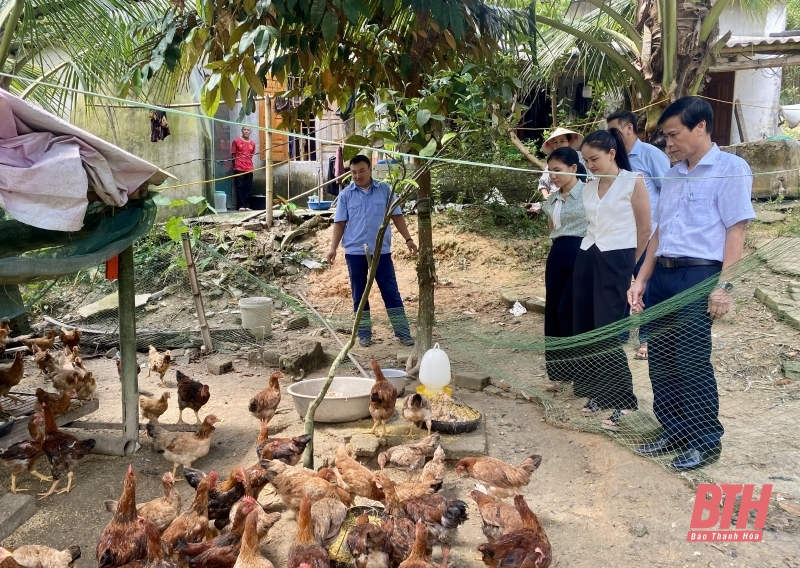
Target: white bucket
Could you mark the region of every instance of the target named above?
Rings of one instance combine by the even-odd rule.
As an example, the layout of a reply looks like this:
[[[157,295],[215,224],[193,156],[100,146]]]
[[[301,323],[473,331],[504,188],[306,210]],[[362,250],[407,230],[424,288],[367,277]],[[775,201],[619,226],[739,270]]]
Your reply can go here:
[[[795,128],[800,122],[800,104],[793,105],[786,105],[780,106],[784,117],[790,128]]]
[[[272,336],[272,327],[271,323],[272,311],[272,299],[267,297],[252,297],[248,298],[241,298],[238,304],[241,311],[242,327],[251,333],[258,339],[268,338]]]
[[[226,212],[226,194],[223,192],[214,192],[214,209],[218,212]]]

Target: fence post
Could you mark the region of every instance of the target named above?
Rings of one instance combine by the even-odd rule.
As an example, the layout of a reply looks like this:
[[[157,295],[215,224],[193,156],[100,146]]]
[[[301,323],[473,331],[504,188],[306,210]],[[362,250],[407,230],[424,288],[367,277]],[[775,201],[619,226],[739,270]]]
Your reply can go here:
[[[119,310],[119,329],[121,364],[121,375],[123,438],[138,442],[139,436],[138,378],[136,368],[137,364],[134,265],[133,247],[131,245],[119,254],[119,290],[118,294]]]

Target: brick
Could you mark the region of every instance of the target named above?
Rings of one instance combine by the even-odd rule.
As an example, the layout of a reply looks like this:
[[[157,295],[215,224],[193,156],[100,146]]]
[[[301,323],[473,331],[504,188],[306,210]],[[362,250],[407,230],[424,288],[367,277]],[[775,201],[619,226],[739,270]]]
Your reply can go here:
[[[350,445],[357,457],[375,457],[378,453],[380,442],[379,438],[371,434],[359,434],[353,436],[350,441]]]
[[[504,305],[510,308],[519,300],[519,295],[515,292],[509,291],[505,291],[501,293],[500,300]]]
[[[447,460],[459,460],[468,457],[473,457],[484,456],[488,454],[488,447],[485,420],[484,415],[476,430],[471,432],[454,436],[448,435],[442,435],[441,441]]]
[[[535,297],[524,300],[524,304],[525,308],[530,312],[544,314],[545,310],[545,300],[539,297]]]
[[[301,368],[306,374],[306,375],[314,371],[325,363],[326,357],[320,342],[307,339],[290,342],[280,357],[279,367],[283,372],[299,376]]]
[[[221,375],[229,372],[233,370],[233,361],[231,358],[223,356],[214,356],[207,360],[207,370],[211,373],[217,375]]]
[[[307,315],[300,315],[288,319],[284,325],[285,330],[297,330],[302,329],[309,326],[309,321]]]
[[[481,391],[490,384],[490,377],[483,373],[456,373],[453,377],[453,381],[455,385],[461,388],[464,388],[475,391]]]
[[[0,498],[0,542],[9,537],[14,531],[29,519],[36,513],[35,499],[29,495],[7,493]]]

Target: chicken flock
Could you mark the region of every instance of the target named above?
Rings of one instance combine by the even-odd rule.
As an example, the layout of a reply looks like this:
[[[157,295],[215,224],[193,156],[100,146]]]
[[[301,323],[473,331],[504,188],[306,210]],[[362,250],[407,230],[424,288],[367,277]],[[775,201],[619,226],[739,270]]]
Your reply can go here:
[[[183,422],[183,409],[192,409],[199,424],[196,432],[171,432],[158,423],[172,398],[168,390],[156,398],[140,397],[140,406],[154,450],[174,466],[161,477],[163,496],[140,504],[136,499],[137,477],[132,465],[126,471],[119,500],[104,502],[112,516],[98,540],[95,557],[99,568],[273,568],[273,564],[261,553],[261,543],[281,517],[281,512],[269,512],[257,501],[268,486],[277,497],[269,507],[293,511],[297,526],[285,565],[289,568],[320,568],[332,566],[328,549],[336,542],[352,506],[373,506],[378,516],[359,515],[343,538],[355,568],[445,568],[459,529],[468,521],[468,503],[442,495],[447,464],[439,433],[431,433],[431,402],[422,394],[406,396],[398,412],[409,425],[406,435],[411,438],[417,426],[428,431],[421,441],[394,446],[378,454],[378,472],[360,463],[344,440],[317,472],[298,465],[312,437],[307,435],[284,438],[269,437],[269,425],[281,401],[280,372],[272,373],[267,386],[250,399],[247,411],[260,421],[254,465],[235,467],[225,476],[192,468],[193,463],[208,454],[218,418],[212,413],[200,420],[199,412],[210,399],[209,387],[176,370],[179,423]],[[551,547],[543,526],[520,493],[541,463],[541,456],[531,454],[516,466],[492,457],[463,458],[455,465],[455,474],[478,482],[469,495],[477,507],[487,541],[477,547],[485,566],[508,568],[547,568],[553,559]],[[30,438],[1,451],[0,458],[11,471],[11,492],[18,492],[17,477],[26,472],[54,485],[41,497],[52,495],[64,473],[70,491],[77,463],[94,447],[94,440],[79,440],[58,430],[53,417],[68,410],[71,397],[78,398],[87,372],[81,365],[78,345],[62,341],[64,351],[57,362],[50,353],[55,335],[49,336],[50,344],[33,342],[30,347],[41,370],[52,378],[58,394],[37,391],[37,410],[28,423]],[[61,551],[33,545],[0,550],[0,568],[68,568],[82,555],[78,546]],[[397,392],[373,359],[372,366],[376,379],[370,394],[369,410],[375,424],[369,432],[386,436],[386,424],[396,412]],[[150,369],[156,371],[164,387],[164,375],[173,363],[169,353],[150,348]],[[10,384],[20,374],[11,387],[0,386],[3,397],[23,376],[13,368],[21,358],[18,353],[11,364],[0,367],[0,385]],[[183,477],[196,492],[186,508],[176,487],[179,465]],[[35,462],[45,454],[51,465],[52,479],[36,471]],[[406,478],[402,483],[389,478],[388,469],[405,470]],[[432,564],[434,546],[441,549],[441,564]],[[67,377],[67,363],[74,366]]]

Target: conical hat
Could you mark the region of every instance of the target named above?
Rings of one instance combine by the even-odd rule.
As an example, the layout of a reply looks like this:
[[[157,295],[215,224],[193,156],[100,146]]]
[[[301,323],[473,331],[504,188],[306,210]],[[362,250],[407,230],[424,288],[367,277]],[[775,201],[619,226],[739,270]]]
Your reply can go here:
[[[555,149],[549,144],[554,138],[565,135],[571,135],[571,141],[570,145],[575,151],[579,150],[584,139],[583,135],[565,128],[560,127],[554,130],[543,144],[540,151],[546,155],[548,155]]]

